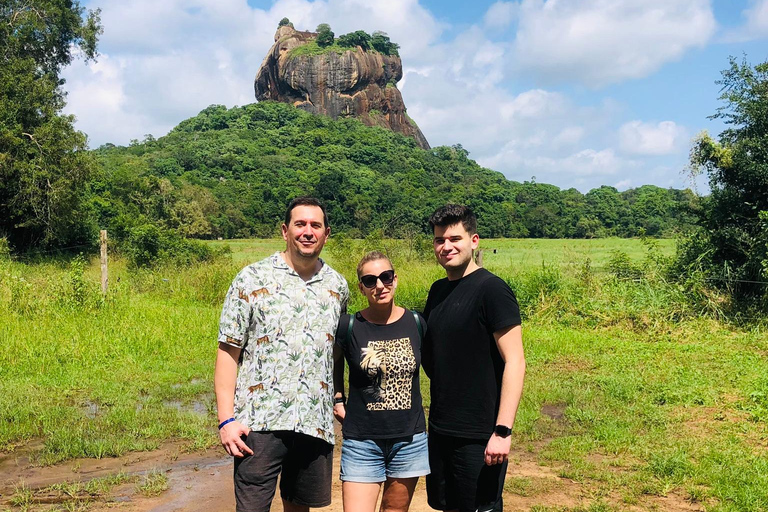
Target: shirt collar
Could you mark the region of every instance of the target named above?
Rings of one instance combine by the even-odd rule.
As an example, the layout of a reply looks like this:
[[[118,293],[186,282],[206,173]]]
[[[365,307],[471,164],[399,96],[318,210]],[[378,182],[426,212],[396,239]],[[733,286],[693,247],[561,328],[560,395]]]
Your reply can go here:
[[[300,277],[297,272],[290,267],[288,265],[282,257],[280,251],[274,253],[271,258],[273,267],[276,269],[282,270],[292,275]],[[321,264],[320,270],[311,277],[306,283],[308,284],[317,281],[322,281],[324,276],[328,271],[329,268],[322,258],[318,258]]]

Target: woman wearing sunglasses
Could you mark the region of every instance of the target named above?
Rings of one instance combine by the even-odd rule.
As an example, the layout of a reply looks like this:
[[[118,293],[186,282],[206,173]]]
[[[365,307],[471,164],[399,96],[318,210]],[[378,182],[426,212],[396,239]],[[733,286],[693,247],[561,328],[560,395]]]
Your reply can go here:
[[[368,307],[354,315],[342,315],[336,335],[334,382],[335,389],[334,414],[342,424],[343,440],[341,460],[341,475],[344,510],[348,512],[373,512],[383,483],[382,510],[407,512],[419,477],[429,473],[426,428],[419,383],[419,367],[421,363],[421,342],[426,322],[419,314],[395,305],[394,298],[397,285],[397,276],[388,257],[379,251],[366,254],[357,267],[358,287],[368,302]],[[347,401],[343,395],[344,358],[349,366],[349,396]]]

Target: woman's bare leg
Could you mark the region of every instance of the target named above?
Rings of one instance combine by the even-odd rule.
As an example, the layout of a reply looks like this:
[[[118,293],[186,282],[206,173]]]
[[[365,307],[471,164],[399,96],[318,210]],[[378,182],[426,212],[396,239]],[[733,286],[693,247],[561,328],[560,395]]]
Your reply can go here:
[[[388,478],[385,482],[380,512],[407,512],[419,477],[412,478]]]
[[[381,483],[342,482],[343,508],[344,512],[374,512],[381,487]]]

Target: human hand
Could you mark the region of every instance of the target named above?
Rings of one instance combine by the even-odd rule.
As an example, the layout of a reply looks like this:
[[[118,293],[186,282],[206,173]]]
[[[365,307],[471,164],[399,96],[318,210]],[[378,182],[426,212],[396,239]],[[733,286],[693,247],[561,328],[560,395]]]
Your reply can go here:
[[[253,455],[253,452],[245,443],[242,436],[246,436],[250,433],[250,429],[238,421],[233,421],[223,426],[219,431],[220,440],[223,447],[230,456],[243,457],[246,455]]]
[[[344,403],[335,403],[333,409],[333,414],[337,421],[342,424],[345,418],[346,414],[346,407]]]
[[[502,464],[507,461],[511,445],[511,436],[501,437],[494,432],[488,442],[484,454],[484,460],[486,465]]]

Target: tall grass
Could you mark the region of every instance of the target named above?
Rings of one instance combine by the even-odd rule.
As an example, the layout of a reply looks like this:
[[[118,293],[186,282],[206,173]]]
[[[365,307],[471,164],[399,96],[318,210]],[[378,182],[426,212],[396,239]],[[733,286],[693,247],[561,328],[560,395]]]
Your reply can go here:
[[[515,444],[536,454],[541,464],[555,467],[560,475],[590,487],[599,499],[620,509],[642,504],[650,497],[673,494],[713,511],[768,510],[768,457],[765,450],[768,409],[768,338],[763,321],[737,325],[723,321],[724,299],[696,283],[680,282],[664,272],[664,259],[673,248],[603,241],[599,251],[583,241],[487,241],[484,264],[514,288],[523,312],[528,376],[514,434]],[[232,256],[202,265],[131,270],[120,259],[111,262],[111,293],[103,299],[98,292],[98,265],[67,262],[24,264],[0,256],[0,450],[12,451],[38,438],[44,442],[36,457],[43,464],[80,456],[104,457],[153,448],[171,437],[186,440],[190,450],[216,443],[212,374],[219,307],[230,282],[241,266],[282,248],[282,241],[260,242],[255,250],[245,243],[232,244]],[[365,307],[363,296],[355,290],[357,261],[368,249],[387,249],[399,275],[398,301],[409,308],[422,309],[431,283],[444,275],[422,245],[371,239],[331,241],[323,257],[346,276],[351,286],[350,311]],[[524,261],[515,259],[516,248],[529,255]]]

